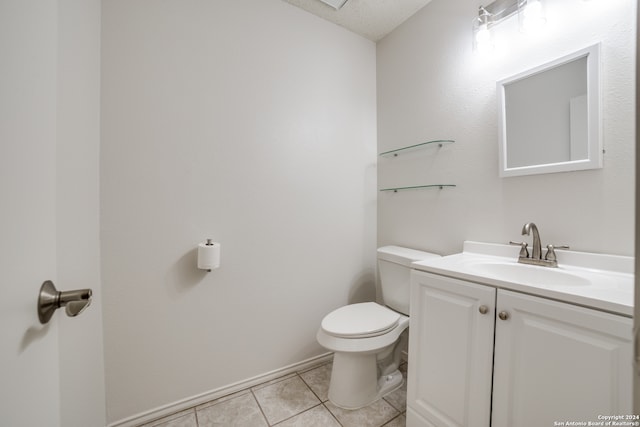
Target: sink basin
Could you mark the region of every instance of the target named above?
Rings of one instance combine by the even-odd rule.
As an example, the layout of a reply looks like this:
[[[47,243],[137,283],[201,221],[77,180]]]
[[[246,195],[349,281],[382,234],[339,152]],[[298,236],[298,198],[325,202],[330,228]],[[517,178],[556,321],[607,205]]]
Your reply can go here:
[[[519,248],[511,245],[465,241],[462,253],[413,262],[411,267],[416,270],[510,291],[520,292],[619,314],[629,317],[633,316],[634,304],[634,258],[625,256],[580,252],[565,250],[557,253],[559,268],[554,268],[517,263]]]
[[[587,279],[562,270],[557,268],[552,268],[522,264],[515,262],[511,263],[493,262],[469,263],[469,270],[477,274],[510,282],[530,284],[536,286],[587,286],[592,283]]]

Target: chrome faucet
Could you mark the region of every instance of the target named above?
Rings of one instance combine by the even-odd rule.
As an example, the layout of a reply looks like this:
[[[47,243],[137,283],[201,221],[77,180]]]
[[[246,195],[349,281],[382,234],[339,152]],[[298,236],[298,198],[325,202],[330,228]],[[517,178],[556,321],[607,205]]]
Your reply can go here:
[[[533,222],[529,222],[524,225],[522,229],[522,235],[530,235],[531,230],[533,233],[533,244],[532,242],[533,248],[531,258],[538,260],[538,259],[542,259],[542,254],[541,243],[538,228]]]
[[[509,242],[510,244],[520,246],[521,248],[518,259],[518,263],[522,263],[548,267],[558,267],[557,258],[555,253],[555,249],[569,249],[569,246],[563,245],[547,245],[547,251],[543,260],[542,255],[542,247],[539,232],[537,226],[532,221],[524,225],[522,229],[522,235],[529,235],[533,232],[533,247],[531,256],[529,256],[528,245],[526,242]]]

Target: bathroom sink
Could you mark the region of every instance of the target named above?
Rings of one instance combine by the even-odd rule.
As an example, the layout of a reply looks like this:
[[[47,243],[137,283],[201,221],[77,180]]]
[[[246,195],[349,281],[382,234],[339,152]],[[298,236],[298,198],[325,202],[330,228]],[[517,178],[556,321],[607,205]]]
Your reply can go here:
[[[590,280],[562,270],[558,268],[552,268],[522,264],[515,262],[473,262],[468,265],[469,270],[477,274],[509,282],[521,283],[525,283],[537,286],[587,286],[591,284]]]
[[[464,241],[463,252],[434,259],[429,259],[412,263],[412,267],[416,270],[441,275],[507,290],[530,294],[628,316],[633,316],[634,278],[634,258],[630,257],[565,250],[557,253],[558,268],[518,263],[519,247],[501,244]]]

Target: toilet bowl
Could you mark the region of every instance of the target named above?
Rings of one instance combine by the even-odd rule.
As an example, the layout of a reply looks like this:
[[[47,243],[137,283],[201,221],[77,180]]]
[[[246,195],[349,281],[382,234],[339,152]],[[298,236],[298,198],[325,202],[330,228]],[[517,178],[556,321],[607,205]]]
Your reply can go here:
[[[403,378],[398,369],[402,350],[400,336],[409,326],[409,317],[402,315],[376,303],[371,302],[350,305],[340,308],[326,316],[317,334],[317,340],[321,345],[334,353],[333,364],[329,389],[329,400],[337,406],[347,409],[356,409],[368,405],[403,385]],[[389,320],[388,326],[377,332],[371,328],[359,328],[355,326],[364,326],[363,322],[347,324],[344,328],[331,328],[332,315],[339,314],[341,318],[353,315],[354,320],[361,316],[374,316],[376,312]],[[397,315],[394,320],[392,314]]]
[[[407,338],[409,303],[410,267],[411,262],[439,256],[434,254],[395,246],[387,246],[378,249],[378,261],[384,305],[373,302],[358,303],[338,308],[325,316],[317,333],[317,340],[325,348],[334,352],[333,364],[329,389],[329,400],[337,406],[347,409],[357,409],[368,405],[403,385],[403,378],[398,368],[401,361],[401,353]]]

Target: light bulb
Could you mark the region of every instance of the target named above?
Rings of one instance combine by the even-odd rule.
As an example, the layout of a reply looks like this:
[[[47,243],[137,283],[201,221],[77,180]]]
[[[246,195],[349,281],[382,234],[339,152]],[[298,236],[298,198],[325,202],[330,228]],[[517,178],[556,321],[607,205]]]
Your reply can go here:
[[[473,47],[476,52],[483,53],[493,50],[493,42],[490,27],[492,19],[492,15],[483,8],[485,7],[479,7],[479,16],[473,20]]]
[[[524,12],[525,17],[536,18],[540,18],[541,16],[542,10],[542,6],[539,0],[531,0],[529,1],[528,1],[525,9]]]
[[[493,48],[492,40],[490,31],[487,25],[484,24],[479,26],[475,36],[476,46],[476,50],[481,54],[485,53],[490,52]]]
[[[533,32],[540,29],[546,25],[546,20],[540,0],[527,0],[524,9],[520,11],[521,15],[521,31],[526,32]]]
[[[475,37],[477,45],[485,45],[489,43],[491,38],[489,30],[487,24],[481,24],[478,29]]]

